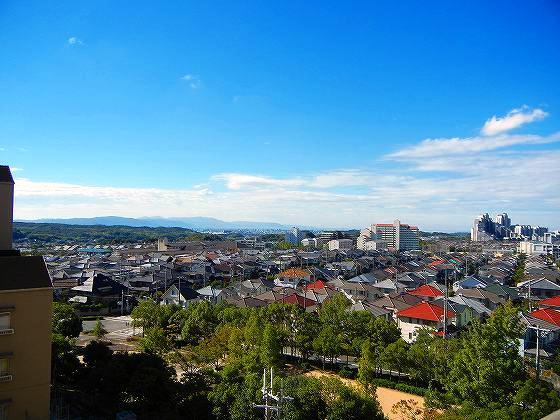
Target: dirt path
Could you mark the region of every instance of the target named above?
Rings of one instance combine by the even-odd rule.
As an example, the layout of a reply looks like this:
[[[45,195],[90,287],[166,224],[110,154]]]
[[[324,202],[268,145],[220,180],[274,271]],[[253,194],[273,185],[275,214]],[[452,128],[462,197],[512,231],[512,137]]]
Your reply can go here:
[[[392,420],[400,420],[400,417],[390,412],[393,405],[402,400],[413,400],[418,403],[419,408],[424,408],[424,398],[420,396],[392,389],[380,387],[377,387],[376,394],[382,410],[387,417]],[[361,385],[355,380],[342,378],[332,373],[319,370],[314,370],[307,373],[306,375],[316,377],[327,376],[339,378],[344,383],[349,386],[361,389]]]

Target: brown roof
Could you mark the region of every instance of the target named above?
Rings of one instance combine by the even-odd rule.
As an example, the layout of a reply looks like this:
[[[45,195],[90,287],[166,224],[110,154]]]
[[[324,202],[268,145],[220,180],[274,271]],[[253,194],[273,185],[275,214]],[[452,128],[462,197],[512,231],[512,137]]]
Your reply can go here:
[[[308,270],[297,268],[291,268],[286,270],[285,270],[279,274],[280,279],[281,278],[304,278],[310,275],[310,273]]]
[[[9,256],[5,257],[0,257],[0,291],[24,289],[51,288],[52,283],[44,261],[42,256]]]

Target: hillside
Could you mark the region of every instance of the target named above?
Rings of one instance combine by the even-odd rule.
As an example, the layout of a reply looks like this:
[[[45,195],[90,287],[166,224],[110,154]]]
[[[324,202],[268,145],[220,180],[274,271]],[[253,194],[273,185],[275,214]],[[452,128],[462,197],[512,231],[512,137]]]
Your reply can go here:
[[[213,235],[206,235],[200,234],[190,229],[175,227],[144,227],[89,225],[76,225],[52,223],[40,223],[14,222],[14,241],[23,240],[43,242],[70,242],[108,244],[128,243],[157,240],[162,237],[167,237],[171,240],[183,239],[188,240],[214,240],[220,238]]]

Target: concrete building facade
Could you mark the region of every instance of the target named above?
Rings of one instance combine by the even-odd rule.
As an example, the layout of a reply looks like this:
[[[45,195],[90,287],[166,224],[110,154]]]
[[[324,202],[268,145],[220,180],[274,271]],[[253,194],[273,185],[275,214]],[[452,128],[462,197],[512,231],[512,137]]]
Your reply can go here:
[[[21,256],[18,250],[12,250],[12,225],[13,181],[8,166],[0,166],[0,198],[2,205],[0,216],[0,394],[0,419],[50,419],[50,401],[52,293],[52,283],[42,256]]]

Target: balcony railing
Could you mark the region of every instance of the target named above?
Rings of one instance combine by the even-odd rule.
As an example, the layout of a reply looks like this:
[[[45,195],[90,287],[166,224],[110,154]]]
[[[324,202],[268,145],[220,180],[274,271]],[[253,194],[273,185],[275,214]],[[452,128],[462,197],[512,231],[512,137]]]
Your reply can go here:
[[[0,383],[3,382],[8,382],[12,381],[13,377],[11,374],[0,374]]]
[[[0,329],[0,335],[7,335],[15,333],[13,328],[2,328],[4,329]]]

